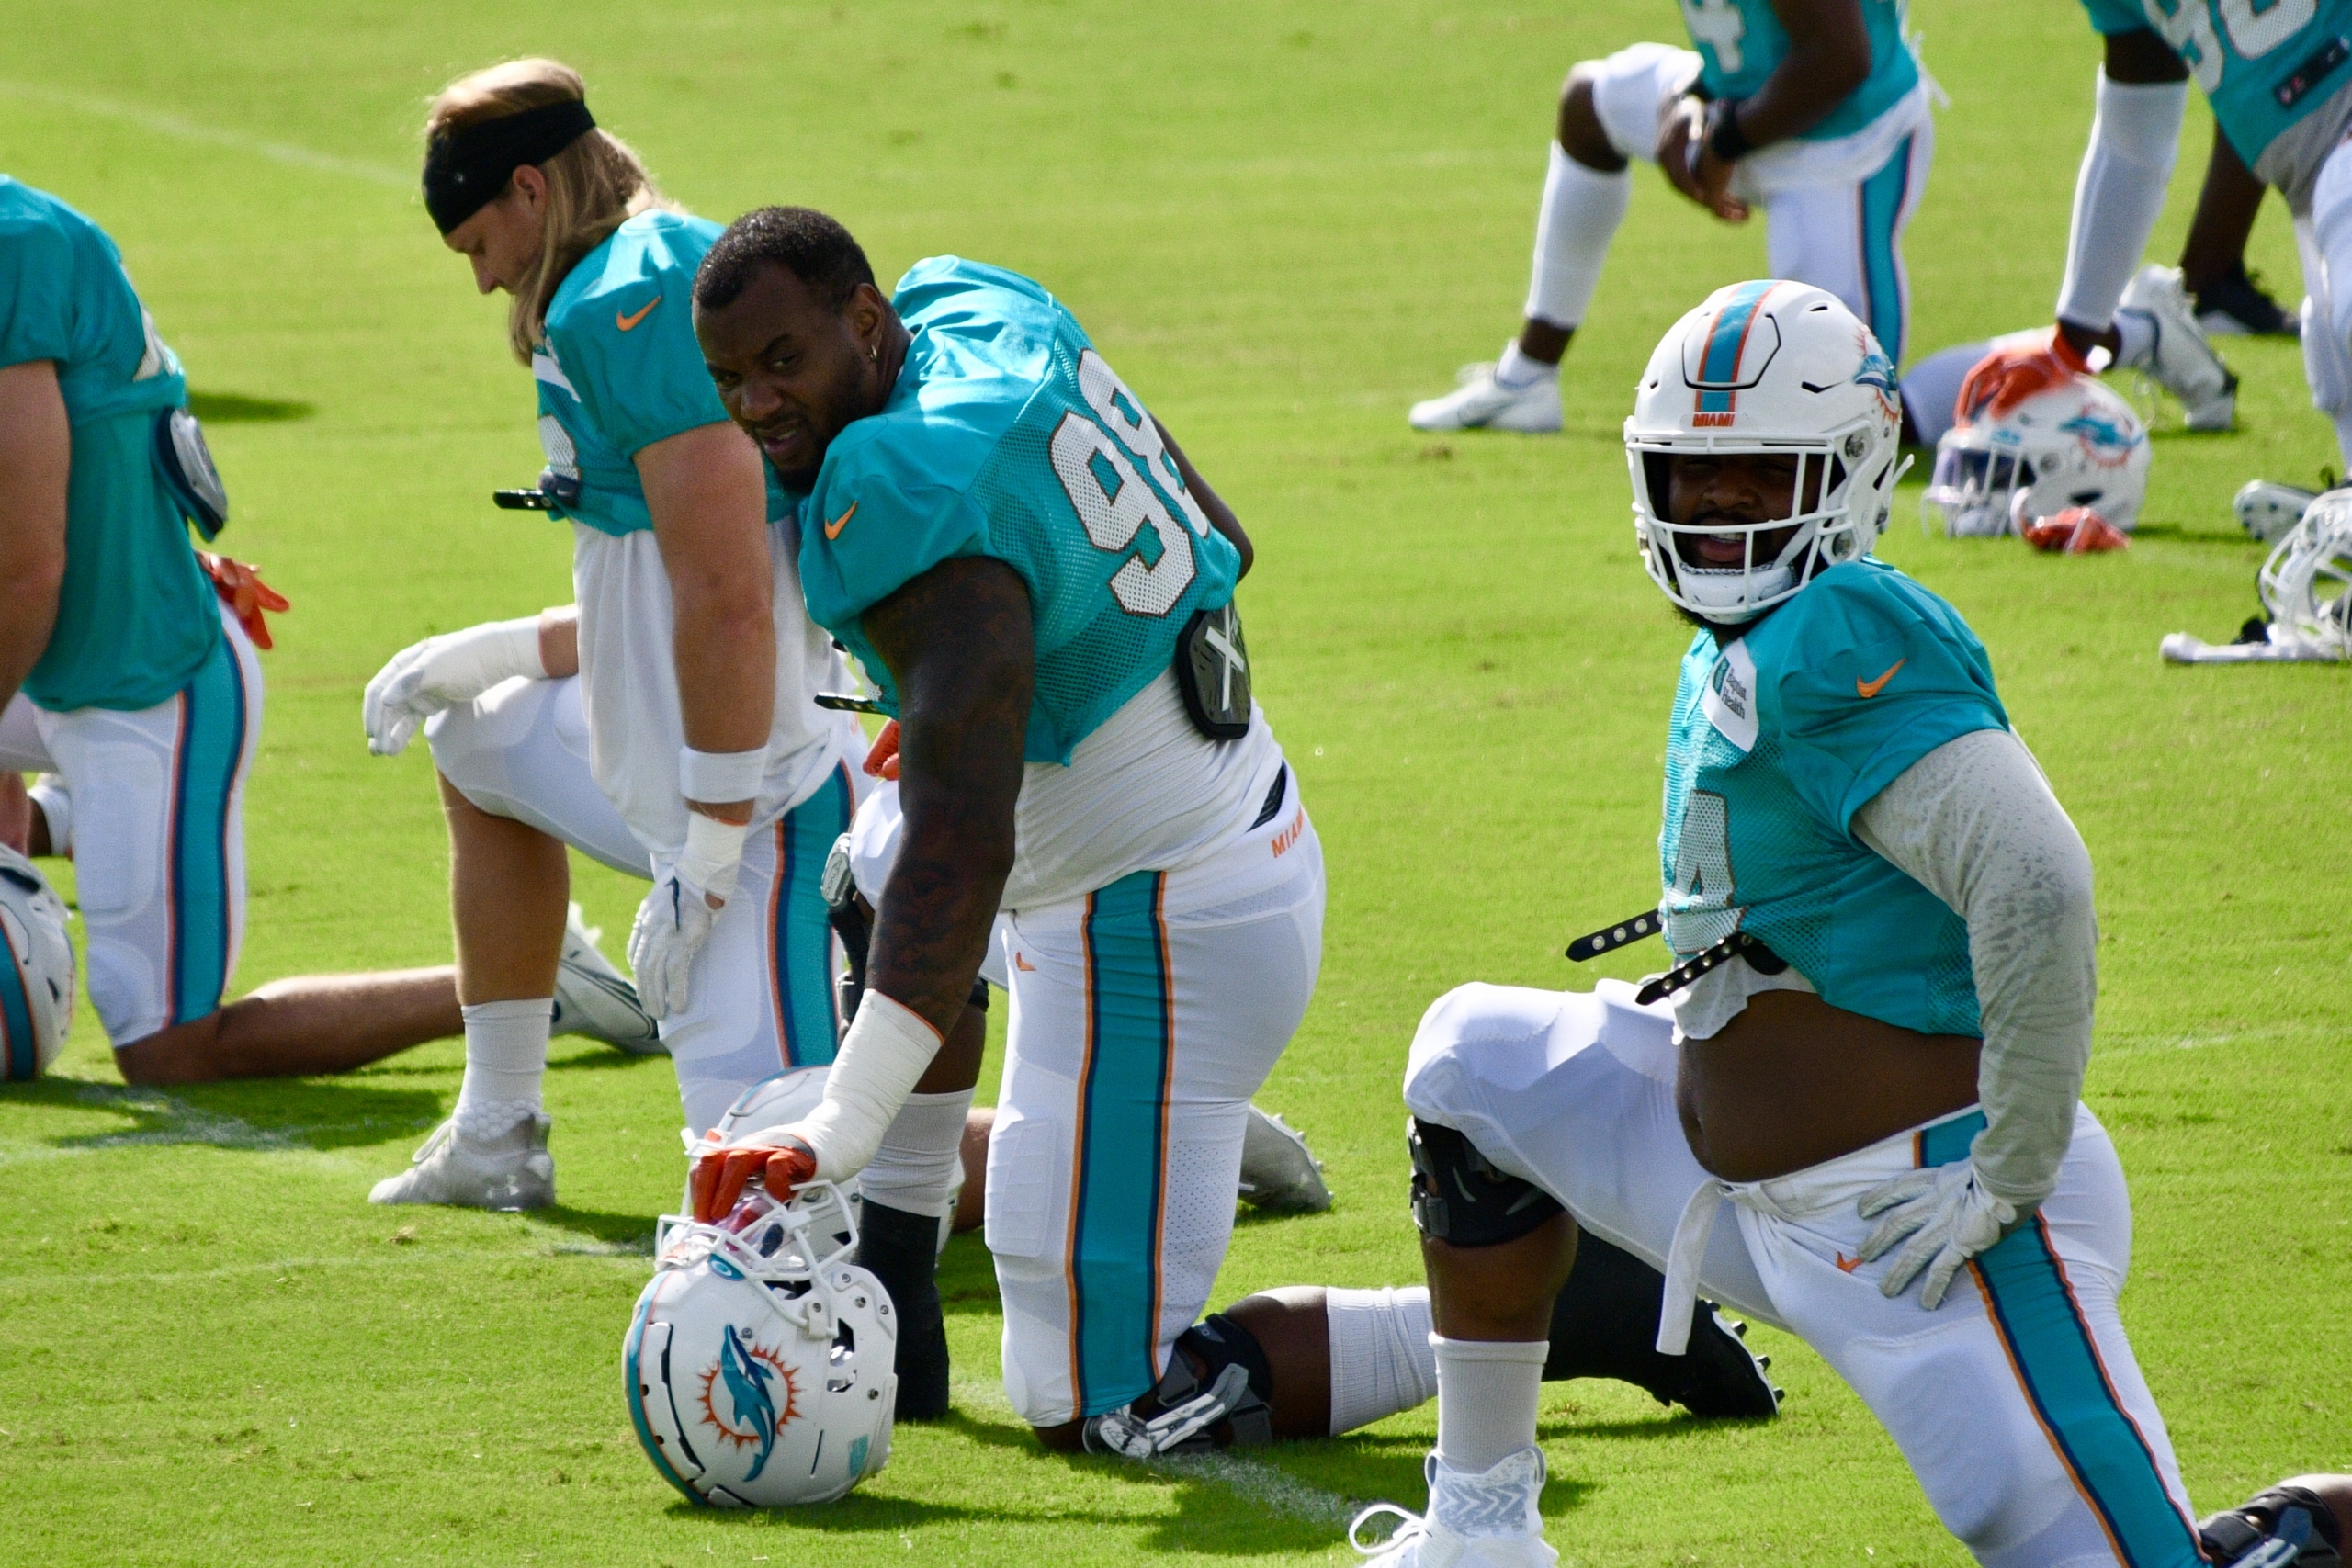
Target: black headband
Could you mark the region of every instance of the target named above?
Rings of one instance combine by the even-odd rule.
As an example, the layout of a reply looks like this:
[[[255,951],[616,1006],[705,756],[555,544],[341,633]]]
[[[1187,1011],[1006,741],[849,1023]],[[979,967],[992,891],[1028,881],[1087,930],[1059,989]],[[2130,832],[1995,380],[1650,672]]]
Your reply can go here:
[[[539,164],[563,151],[595,125],[583,100],[565,100],[487,121],[464,126],[432,139],[427,147],[423,178],[424,203],[442,234],[446,236],[504,191],[516,167]]]

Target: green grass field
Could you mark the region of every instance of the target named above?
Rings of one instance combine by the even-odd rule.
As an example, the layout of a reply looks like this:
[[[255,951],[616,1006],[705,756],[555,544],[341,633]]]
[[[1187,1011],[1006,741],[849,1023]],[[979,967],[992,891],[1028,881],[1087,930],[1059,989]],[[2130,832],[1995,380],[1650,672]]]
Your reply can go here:
[[[1246,520],[1261,551],[1246,596],[1260,685],[1320,825],[1331,873],[1321,992],[1263,1099],[1314,1138],[1339,1200],[1322,1217],[1240,1224],[1216,1300],[1281,1282],[1380,1283],[1417,1279],[1396,1083],[1412,1023],[1438,992],[1470,978],[1577,986],[1562,942],[1654,895],[1657,765],[1682,630],[1634,562],[1617,431],[1649,344],[1691,302],[1764,266],[1761,233],[1716,227],[1647,172],[1568,371],[1564,436],[1428,439],[1401,416],[1513,327],[1556,84],[1571,62],[1679,29],[1664,0],[1508,9],[1470,0],[1119,7],[1094,1],[760,6],[73,4],[17,7],[0,81],[0,168],[65,197],[110,230],[200,393],[240,515],[224,542],[288,593],[247,819],[253,896],[241,980],[447,961],[444,846],[424,750],[380,761],[361,742],[358,691],[385,655],[425,634],[569,598],[564,531],[487,505],[538,468],[528,382],[413,194],[424,98],[458,72],[511,54],[553,52],[584,70],[595,109],[692,209],[720,220],[767,200],[820,205],[861,235],[882,275],[945,251],[1018,267],[1056,289]],[[945,1267],[959,1387],[952,1423],[900,1431],[889,1470],[839,1506],[785,1517],[691,1511],[636,1452],[616,1366],[651,1224],[682,1176],[670,1067],[564,1041],[548,1084],[564,1207],[529,1217],[371,1209],[363,1199],[447,1111],[459,1077],[455,1041],[345,1078],[160,1093],[122,1088],[87,1009],[54,1077],[0,1096],[0,1561],[46,1563],[1113,1562],[1146,1553],[1333,1562],[1354,1500],[1419,1501],[1430,1409],[1340,1440],[1154,1472],[1040,1455],[997,1392],[995,1292],[978,1235],[957,1238]],[[2351,756],[2343,672],[2319,668],[2172,670],[2155,658],[2165,631],[2224,637],[2256,606],[2228,496],[2253,474],[2307,480],[2335,456],[2290,343],[2230,348],[2245,381],[2235,435],[2188,437],[2168,408],[2141,535],[2126,555],[2073,559],[1923,537],[1908,485],[1882,553],[1957,603],[1991,648],[2007,701],[2087,838],[2099,873],[2104,990],[2088,1099],[2115,1133],[2137,1197],[2139,1258],[2124,1311],[2202,1510],[2297,1470],[2352,1468],[2352,1371],[2335,1333],[2352,1280],[2352,1091],[2344,1070],[2351,914],[2333,838]],[[1546,1389],[1550,1539],[1580,1564],[1962,1563],[1861,1404],[1802,1347],[1760,1330],[1791,1395],[1777,1423],[1709,1427],[1597,1383]],[[2097,54],[2077,7],[2052,0],[1919,0],[1912,14],[1951,101],[1910,254],[1916,352],[2048,319]],[[587,866],[575,886],[618,950],[637,887]],[[2177,248],[2207,145],[2198,107],[2156,254]],[[2274,202],[2252,258],[2291,298],[2294,247]]]

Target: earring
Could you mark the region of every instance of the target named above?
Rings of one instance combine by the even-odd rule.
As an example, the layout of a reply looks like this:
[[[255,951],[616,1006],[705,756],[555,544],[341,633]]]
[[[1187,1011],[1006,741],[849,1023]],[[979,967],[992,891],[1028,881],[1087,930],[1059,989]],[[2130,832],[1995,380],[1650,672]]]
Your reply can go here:
[[[878,364],[878,344],[869,345],[869,359]]]

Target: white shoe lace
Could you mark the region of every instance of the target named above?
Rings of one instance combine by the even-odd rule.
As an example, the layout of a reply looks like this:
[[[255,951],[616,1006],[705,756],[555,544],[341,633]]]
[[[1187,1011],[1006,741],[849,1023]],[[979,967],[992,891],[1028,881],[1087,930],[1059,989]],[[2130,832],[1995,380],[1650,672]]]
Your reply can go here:
[[[1379,1502],[1363,1509],[1351,1520],[1348,1534],[1349,1544],[1363,1557],[1374,1557],[1412,1542],[1427,1535],[1430,1528],[1426,1518],[1392,1503]],[[1396,1517],[1400,1522],[1389,1535],[1374,1542],[1368,1543],[1358,1538],[1366,1522],[1383,1515]]]

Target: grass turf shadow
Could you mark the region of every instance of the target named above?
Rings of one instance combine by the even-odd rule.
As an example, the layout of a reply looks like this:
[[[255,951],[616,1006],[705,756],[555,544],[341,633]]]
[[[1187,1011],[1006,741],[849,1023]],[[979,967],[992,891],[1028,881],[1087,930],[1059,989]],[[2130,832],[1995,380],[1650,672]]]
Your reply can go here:
[[[302,400],[272,399],[224,392],[209,392],[191,389],[188,394],[188,409],[199,420],[216,423],[294,422],[311,418],[316,412],[315,405]]]

